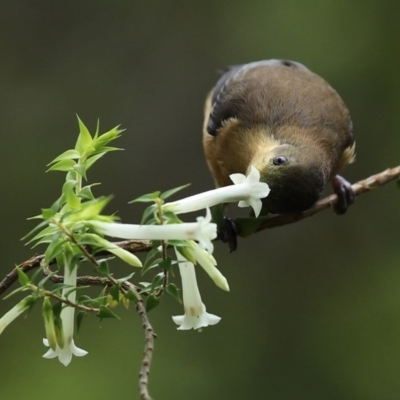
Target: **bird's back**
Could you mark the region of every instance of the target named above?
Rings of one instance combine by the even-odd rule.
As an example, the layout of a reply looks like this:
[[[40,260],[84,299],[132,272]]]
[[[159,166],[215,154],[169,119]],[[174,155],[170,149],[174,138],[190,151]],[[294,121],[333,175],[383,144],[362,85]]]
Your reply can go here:
[[[266,60],[243,65],[230,68],[218,81],[211,97],[211,110],[206,130],[211,135],[216,135],[223,122],[236,117],[241,124],[252,126],[256,124],[264,124],[268,126],[272,134],[279,136],[283,126],[296,126],[300,128],[307,128],[316,135],[323,135],[320,140],[330,142],[330,136],[334,133],[332,140],[337,145],[339,137],[344,150],[353,143],[352,125],[349,113],[343,101],[334,89],[320,77],[309,70],[301,64],[292,61],[272,60]],[[323,134],[329,131],[329,135]]]

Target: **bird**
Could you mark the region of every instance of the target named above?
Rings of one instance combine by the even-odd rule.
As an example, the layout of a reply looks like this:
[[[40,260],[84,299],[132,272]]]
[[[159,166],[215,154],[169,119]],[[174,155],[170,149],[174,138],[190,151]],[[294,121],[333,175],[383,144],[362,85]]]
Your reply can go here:
[[[207,97],[204,109],[203,144],[206,160],[217,187],[231,185],[230,175],[234,173],[248,174],[252,165],[259,170],[261,180],[270,186],[270,194],[263,200],[263,212],[274,214],[301,213],[315,204],[329,183],[339,198],[333,207],[336,214],[344,214],[349,206],[355,201],[355,194],[350,183],[338,174],[347,166],[355,160],[355,144],[352,121],[348,109],[339,94],[322,78],[300,63],[294,61],[273,59],[252,62],[227,68]]]

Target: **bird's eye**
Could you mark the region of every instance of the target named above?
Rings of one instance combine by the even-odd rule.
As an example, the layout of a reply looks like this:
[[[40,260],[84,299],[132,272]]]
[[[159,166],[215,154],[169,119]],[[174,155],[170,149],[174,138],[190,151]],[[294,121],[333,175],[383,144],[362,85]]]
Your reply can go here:
[[[288,159],[286,157],[282,156],[278,156],[276,157],[272,160],[273,164],[274,165],[279,166],[284,164],[288,162]]]

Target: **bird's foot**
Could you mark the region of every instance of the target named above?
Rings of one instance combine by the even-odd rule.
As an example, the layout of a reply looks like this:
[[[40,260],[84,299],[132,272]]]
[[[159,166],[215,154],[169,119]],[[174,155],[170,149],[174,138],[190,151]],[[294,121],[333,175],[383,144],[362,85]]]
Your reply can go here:
[[[335,194],[337,195],[338,199],[336,203],[333,207],[334,211],[338,214],[344,214],[349,206],[355,202],[356,196],[351,184],[341,176],[336,175],[332,182],[333,189]]]
[[[218,238],[224,242],[224,243],[228,243],[229,249],[231,253],[237,249],[237,240],[238,230],[235,223],[233,219],[224,216],[223,219],[224,217],[223,227],[219,230],[218,234]]]

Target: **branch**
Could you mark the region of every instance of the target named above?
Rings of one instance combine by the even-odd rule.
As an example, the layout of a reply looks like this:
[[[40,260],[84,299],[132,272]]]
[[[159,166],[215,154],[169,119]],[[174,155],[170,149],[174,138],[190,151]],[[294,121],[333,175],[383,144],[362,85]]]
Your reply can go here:
[[[23,262],[6,275],[4,279],[0,283],[0,295],[6,291],[18,278],[17,271],[18,268],[26,273],[41,266],[41,263],[44,258],[44,255],[36,255]],[[125,241],[115,242],[115,244],[132,253],[143,252],[149,251],[151,248],[150,242],[146,240],[127,240]],[[77,285],[86,285],[90,284],[103,285],[103,280],[99,281],[99,277],[92,277],[89,276],[85,277],[77,277]],[[57,279],[59,276],[52,276],[52,281],[63,282],[63,278]],[[105,255],[110,255],[107,251],[96,253],[100,256]],[[53,261],[50,265],[54,264]]]
[[[337,202],[337,196],[333,194],[320,200],[311,208],[299,214],[292,214],[278,215],[270,218],[264,222],[258,230],[259,231],[297,222],[305,218],[313,216],[319,212],[329,208]],[[388,169],[380,173],[371,176],[352,185],[357,196],[368,192],[400,177],[400,166]],[[127,240],[114,243],[131,253],[150,251],[151,245],[149,241],[141,240]],[[40,266],[40,264],[44,257],[43,255],[36,255],[17,266],[25,273]],[[6,291],[18,278],[16,268],[9,272],[0,283],[0,295]],[[94,277],[78,277],[78,285],[90,284],[90,279],[97,284],[103,284]]]
[[[305,218],[310,217],[321,211],[328,209],[336,203],[338,199],[337,194],[332,194],[320,200],[311,208],[301,213],[295,214],[283,214],[272,217],[263,223],[258,230],[259,231],[285,225],[299,221]],[[400,177],[400,166],[387,169],[380,173],[371,176],[352,185],[353,190],[357,196],[368,192]]]
[[[136,309],[141,319],[143,329],[145,333],[145,342],[144,353],[140,371],[139,376],[139,392],[141,400],[152,400],[149,393],[148,388],[148,381],[153,352],[154,352],[154,340],[156,336],[147,314],[146,309],[140,296],[134,284],[127,281],[123,283],[135,294],[138,299],[135,303]],[[125,289],[123,286],[122,289],[125,293]]]

